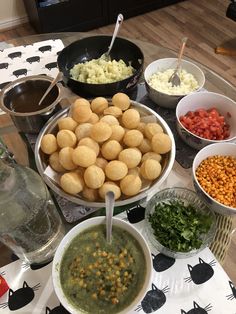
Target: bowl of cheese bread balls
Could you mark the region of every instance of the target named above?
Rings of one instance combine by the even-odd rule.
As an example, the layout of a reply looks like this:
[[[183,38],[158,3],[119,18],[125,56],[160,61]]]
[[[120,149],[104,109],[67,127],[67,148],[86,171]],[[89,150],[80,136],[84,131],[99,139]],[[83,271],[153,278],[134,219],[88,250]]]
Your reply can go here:
[[[110,100],[100,96],[90,100],[79,98],[68,108],[64,109],[49,120],[39,134],[35,147],[35,155],[38,171],[50,188],[66,199],[78,204],[94,207],[103,207],[105,203],[105,196],[108,191],[113,191],[115,195],[116,206],[123,206],[145,198],[151,193],[155,193],[157,189],[167,177],[171,170],[175,159],[175,144],[173,134],[165,121],[153,110],[131,99],[125,93],[117,93]]]

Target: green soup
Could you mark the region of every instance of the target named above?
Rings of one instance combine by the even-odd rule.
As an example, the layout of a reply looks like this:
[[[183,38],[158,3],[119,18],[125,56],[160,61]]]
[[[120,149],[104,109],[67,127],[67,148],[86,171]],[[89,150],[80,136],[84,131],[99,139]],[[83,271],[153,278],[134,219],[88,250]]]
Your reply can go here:
[[[101,224],[87,229],[75,238],[65,252],[62,259],[60,271],[60,279],[63,291],[70,303],[83,312],[97,314],[104,313],[116,313],[124,309],[135,299],[143,285],[146,273],[146,262],[144,254],[141,247],[135,238],[127,232],[117,226],[113,226],[112,235],[112,244],[106,243],[106,232],[105,225]]]

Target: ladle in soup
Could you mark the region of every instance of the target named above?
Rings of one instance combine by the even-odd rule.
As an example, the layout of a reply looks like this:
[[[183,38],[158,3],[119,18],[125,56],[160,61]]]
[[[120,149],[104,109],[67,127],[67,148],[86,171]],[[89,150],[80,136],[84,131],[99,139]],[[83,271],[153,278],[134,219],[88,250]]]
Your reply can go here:
[[[115,196],[113,192],[112,191],[108,191],[105,196],[106,210],[106,239],[109,244],[111,244],[112,240],[112,221],[114,209],[114,202]]]

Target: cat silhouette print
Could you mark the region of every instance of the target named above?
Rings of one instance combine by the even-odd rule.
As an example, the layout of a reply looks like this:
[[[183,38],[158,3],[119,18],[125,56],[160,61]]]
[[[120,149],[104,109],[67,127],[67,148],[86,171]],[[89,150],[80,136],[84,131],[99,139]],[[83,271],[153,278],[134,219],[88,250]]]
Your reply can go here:
[[[128,221],[133,224],[136,223],[140,222],[140,221],[144,220],[145,216],[145,208],[138,204],[138,205],[132,208],[126,210]]]
[[[236,299],[236,288],[233,284],[232,281],[229,281],[229,284],[232,291],[232,293],[226,296],[228,300],[231,300]]]
[[[51,309],[48,307],[46,307],[46,311],[45,314],[70,314],[61,304],[60,305],[52,309]]]
[[[152,254],[153,262],[153,267],[156,272],[162,272],[168,269],[175,263],[175,259],[167,256],[163,254],[159,253],[156,255]]]
[[[193,281],[197,285],[205,283],[207,281],[213,276],[214,272],[213,268],[211,267],[215,266],[216,262],[214,260],[209,263],[209,264],[203,261],[203,259],[199,258],[199,264],[194,265],[196,266],[187,265],[190,273],[190,277],[184,278],[185,280],[185,282],[189,282]]]
[[[166,302],[166,298],[165,293],[166,293],[170,290],[169,289],[167,285],[163,290],[159,290],[153,283],[152,286],[152,290],[149,290],[146,294],[140,305],[134,310],[137,311],[143,310],[146,313],[152,313],[156,311],[163,306]]]
[[[11,289],[9,289],[8,298],[8,302],[1,304],[0,303],[0,308],[6,308],[8,305],[9,310],[14,311],[22,308],[28,304],[33,300],[35,295],[34,292],[35,291],[39,289],[40,285],[41,284],[38,284],[32,287],[29,287],[28,285],[24,280],[23,287],[18,289],[14,291]]]
[[[187,312],[183,310],[181,310],[181,314],[207,314],[212,308],[213,307],[209,304],[204,308],[200,307],[195,301],[193,301],[193,305],[194,307]]]

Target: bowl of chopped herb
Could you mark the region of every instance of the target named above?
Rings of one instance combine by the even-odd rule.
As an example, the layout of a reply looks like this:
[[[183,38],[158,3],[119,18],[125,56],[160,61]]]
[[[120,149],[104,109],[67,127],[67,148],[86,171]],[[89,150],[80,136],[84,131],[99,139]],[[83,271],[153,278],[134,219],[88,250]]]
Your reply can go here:
[[[216,222],[215,214],[201,200],[194,191],[184,188],[176,187],[174,188],[167,188],[155,194],[147,203],[145,217],[145,235],[154,248],[163,254],[175,258],[187,258],[194,255],[202,250],[210,244],[214,238]]]

